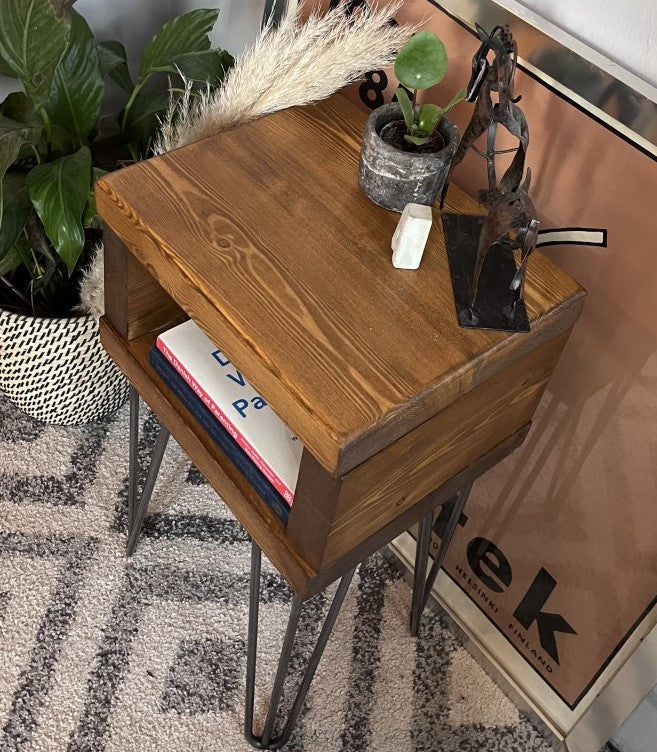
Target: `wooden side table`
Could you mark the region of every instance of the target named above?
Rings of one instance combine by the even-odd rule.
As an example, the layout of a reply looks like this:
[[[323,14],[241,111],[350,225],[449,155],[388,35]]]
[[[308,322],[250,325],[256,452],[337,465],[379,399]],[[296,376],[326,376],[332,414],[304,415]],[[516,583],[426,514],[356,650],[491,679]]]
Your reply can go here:
[[[106,314],[101,323],[102,343],[132,382],[130,548],[134,547],[170,431],[253,538],[251,603],[247,665],[246,736],[255,747],[278,748],[287,741],[356,565],[421,519],[421,560],[414,590],[413,626],[416,630],[426,595],[424,577],[431,520],[436,507],[460,491],[460,511],[472,481],[522,442],[536,407],[583,304],[584,290],[538,253],[530,265],[525,297],[533,331],[525,335],[459,328],[457,324],[438,213],[419,271],[394,270],[389,243],[399,216],[372,204],[358,188],[358,154],[365,115],[340,95],[320,105],[289,110],[104,177],[97,184],[97,202],[106,224]],[[148,364],[148,355],[159,331],[191,316],[248,379],[304,444],[296,496],[285,527]],[[252,732],[261,549],[288,582],[295,595],[264,732],[258,737]],[[293,709],[281,735],[273,737],[274,721],[302,603],[340,577],[341,581]],[[135,492],[138,397],[142,396],[163,424],[141,501]],[[446,201],[451,212],[473,211],[473,202],[453,187]]]

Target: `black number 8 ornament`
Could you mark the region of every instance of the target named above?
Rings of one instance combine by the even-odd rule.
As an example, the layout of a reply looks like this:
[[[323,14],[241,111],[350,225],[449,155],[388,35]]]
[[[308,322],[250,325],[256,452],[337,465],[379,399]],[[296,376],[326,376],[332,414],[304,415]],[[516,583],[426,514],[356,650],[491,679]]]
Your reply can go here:
[[[377,70],[365,73],[365,81],[360,85],[359,90],[360,99],[364,104],[372,109],[382,106],[385,102],[383,94],[388,85],[388,78],[384,70]]]

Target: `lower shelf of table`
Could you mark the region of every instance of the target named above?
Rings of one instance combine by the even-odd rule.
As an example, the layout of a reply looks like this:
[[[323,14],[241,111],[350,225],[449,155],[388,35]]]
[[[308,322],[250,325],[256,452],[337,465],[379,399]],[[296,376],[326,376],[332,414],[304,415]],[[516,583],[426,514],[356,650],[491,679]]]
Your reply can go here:
[[[199,469],[271,561],[298,594],[304,596],[322,588],[312,586],[318,575],[298,553],[291,544],[284,526],[265,502],[261,499],[231,462],[197,423],[188,410],[149,365],[149,352],[157,337],[157,331],[131,340],[124,340],[107,321],[101,320],[101,339],[106,350],[132,383],[145,401]]]
[[[105,320],[101,318],[101,339],[104,347],[153,411],[227,505],[276,568],[300,597],[307,598],[320,591],[355,565],[388,543],[424,516],[429,509],[455,493],[519,446],[528,431],[528,423],[441,486],[436,492],[421,500],[320,571],[314,569],[298,550],[283,524],[228,458],[207,434],[184,405],[149,364],[149,353],[157,337],[157,331],[129,340],[125,339]]]

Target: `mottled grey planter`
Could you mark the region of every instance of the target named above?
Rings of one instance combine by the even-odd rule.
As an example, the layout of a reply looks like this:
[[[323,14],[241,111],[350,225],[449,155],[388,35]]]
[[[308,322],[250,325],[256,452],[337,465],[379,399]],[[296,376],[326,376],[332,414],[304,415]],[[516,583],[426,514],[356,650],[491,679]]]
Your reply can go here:
[[[401,151],[383,140],[379,134],[382,128],[390,122],[402,119],[401,109],[396,102],[381,106],[372,112],[365,126],[360,158],[359,180],[362,190],[371,200],[387,209],[401,212],[408,203],[432,205],[443,188],[454,155],[458,145],[459,135],[456,126],[444,117],[438,129],[446,145],[440,152],[424,154]]]

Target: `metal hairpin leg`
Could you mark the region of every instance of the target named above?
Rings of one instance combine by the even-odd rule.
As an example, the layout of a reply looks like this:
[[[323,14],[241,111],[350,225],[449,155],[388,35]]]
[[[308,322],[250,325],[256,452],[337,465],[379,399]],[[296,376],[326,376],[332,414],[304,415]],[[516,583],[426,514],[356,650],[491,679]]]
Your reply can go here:
[[[164,426],[160,427],[152,454],[146,479],[141,496],[137,498],[138,455],[139,435],[139,413],[140,397],[135,387],[131,385],[130,392],[130,422],[129,455],[128,517],[128,538],[126,550],[127,555],[131,556],[135,549],[144,519],[154,488],[170,434]]]
[[[279,736],[272,736],[291,656],[303,602],[297,595],[293,597],[290,614],[262,734],[256,737],[253,727],[260,585],[261,559],[261,550],[254,541],[252,545],[251,560],[249,619],[247,645],[246,691],[244,725],[244,734],[247,741],[257,749],[280,749],[289,739],[301,711],[305,698],[342,605],[355,570],[351,570],[342,577],[332,602],[307,666],[300,686],[287,719]]]
[[[447,552],[471,489],[471,484],[459,491],[438,551],[434,558],[428,577],[426,575],[434,512],[434,508],[423,517],[419,524],[419,528],[415,558],[410,631],[413,636],[417,636],[419,629],[422,615],[437,576],[446,556]]]

